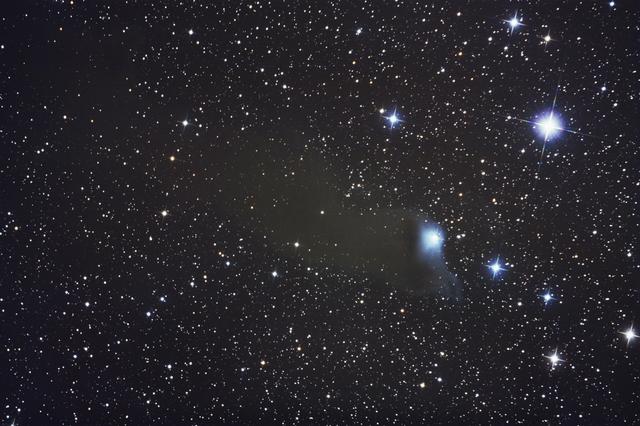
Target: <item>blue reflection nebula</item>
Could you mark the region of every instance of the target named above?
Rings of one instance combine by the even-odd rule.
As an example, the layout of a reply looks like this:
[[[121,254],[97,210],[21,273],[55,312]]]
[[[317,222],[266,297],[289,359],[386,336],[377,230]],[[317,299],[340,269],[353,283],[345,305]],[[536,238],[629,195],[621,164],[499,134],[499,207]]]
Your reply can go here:
[[[420,231],[420,247],[423,254],[429,255],[440,254],[444,241],[443,232],[436,226],[432,224],[422,224]]]

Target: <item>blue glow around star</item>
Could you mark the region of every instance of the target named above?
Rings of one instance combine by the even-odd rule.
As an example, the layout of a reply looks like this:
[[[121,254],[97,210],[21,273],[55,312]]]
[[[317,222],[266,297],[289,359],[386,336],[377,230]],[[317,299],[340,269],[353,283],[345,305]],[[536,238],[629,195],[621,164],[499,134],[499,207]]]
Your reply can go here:
[[[512,35],[516,28],[524,24],[521,23],[521,18],[518,17],[518,13],[516,12],[513,17],[507,20],[504,21],[509,24],[511,33]]]
[[[389,115],[383,117],[388,121],[389,125],[390,123],[390,128],[394,128],[397,124],[401,123],[404,120],[401,120],[398,114],[396,109],[394,109],[394,111]]]
[[[504,271],[503,264],[502,265],[498,256],[495,261],[491,262],[487,267],[491,270],[492,274],[492,278],[496,278],[500,273],[500,272]]]
[[[440,252],[442,248],[444,241],[444,236],[442,231],[435,225],[423,224],[420,229],[420,249],[423,254],[435,254]]]
[[[427,249],[439,249],[442,244],[442,237],[437,230],[428,230],[423,233],[422,238],[423,246]]]
[[[554,138],[559,132],[563,131],[562,124],[559,115],[553,111],[551,111],[540,119],[534,123],[534,127],[543,138],[547,141]]]
[[[545,305],[556,299],[550,291],[551,290],[547,290],[545,293],[540,296],[543,300]]]

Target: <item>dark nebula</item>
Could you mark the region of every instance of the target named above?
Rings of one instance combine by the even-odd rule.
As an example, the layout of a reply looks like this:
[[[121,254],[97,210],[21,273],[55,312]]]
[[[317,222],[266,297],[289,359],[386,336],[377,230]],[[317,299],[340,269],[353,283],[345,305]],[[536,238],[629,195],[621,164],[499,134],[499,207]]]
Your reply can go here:
[[[431,221],[413,208],[395,209],[379,207],[358,210],[357,206],[345,207],[348,198],[338,190],[346,178],[340,175],[340,160],[332,166],[317,154],[307,152],[297,155],[284,151],[281,144],[272,141],[232,147],[232,151],[222,154],[223,162],[214,164],[213,184],[204,190],[218,195],[216,208],[227,215],[233,224],[251,227],[267,236],[272,248],[289,246],[284,254],[295,255],[314,267],[330,267],[349,274],[371,279],[370,285],[391,285],[417,295],[443,296],[452,299],[459,299],[462,294],[459,283],[446,267],[441,249],[433,250],[425,255],[421,241],[424,226]]]

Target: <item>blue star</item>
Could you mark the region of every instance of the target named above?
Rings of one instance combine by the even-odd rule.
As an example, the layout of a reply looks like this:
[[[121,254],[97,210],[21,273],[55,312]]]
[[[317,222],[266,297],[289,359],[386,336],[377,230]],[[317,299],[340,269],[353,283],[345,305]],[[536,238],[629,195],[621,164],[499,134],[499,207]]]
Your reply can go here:
[[[552,111],[551,112],[535,123],[535,127],[544,138],[545,142],[551,139],[559,133],[559,132],[565,130],[561,127],[561,123],[558,116]]]
[[[510,19],[508,20],[504,20],[509,24],[511,35],[517,27],[523,25],[520,18],[518,18],[518,13],[516,12],[514,16]]]
[[[543,299],[545,306],[553,300],[555,300],[555,298],[548,289],[547,292],[540,296]]]
[[[492,278],[495,278],[500,272],[505,270],[500,262],[499,256],[494,262],[486,266],[491,270],[492,274]]]
[[[389,122],[391,128],[393,129],[395,125],[404,121],[400,119],[397,113],[397,111],[395,108],[393,112],[391,115],[383,117]]]
[[[432,228],[426,228],[422,230],[421,236],[421,240],[423,249],[427,251],[434,250],[439,250],[442,246],[443,242],[443,238],[439,230]]]

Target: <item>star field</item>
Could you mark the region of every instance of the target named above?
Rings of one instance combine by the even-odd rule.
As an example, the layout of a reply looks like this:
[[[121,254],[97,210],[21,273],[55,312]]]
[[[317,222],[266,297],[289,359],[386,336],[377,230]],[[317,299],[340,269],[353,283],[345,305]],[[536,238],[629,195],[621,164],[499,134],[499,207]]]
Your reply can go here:
[[[0,315],[3,361],[0,422],[7,425],[208,424],[640,424],[639,191],[640,6],[632,1],[477,2],[130,1],[41,0],[7,5],[0,14],[0,144]]]

